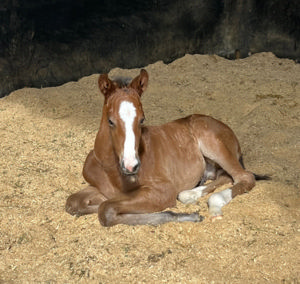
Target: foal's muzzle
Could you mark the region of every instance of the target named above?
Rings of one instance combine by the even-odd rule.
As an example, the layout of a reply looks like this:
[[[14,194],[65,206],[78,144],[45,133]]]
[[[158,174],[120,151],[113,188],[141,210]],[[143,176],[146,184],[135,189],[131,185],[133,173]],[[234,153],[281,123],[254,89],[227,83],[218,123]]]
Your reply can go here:
[[[128,175],[133,175],[137,174],[140,168],[140,161],[139,159],[135,159],[135,163],[125,164],[124,160],[122,158],[121,165],[121,169],[123,173],[123,174]]]

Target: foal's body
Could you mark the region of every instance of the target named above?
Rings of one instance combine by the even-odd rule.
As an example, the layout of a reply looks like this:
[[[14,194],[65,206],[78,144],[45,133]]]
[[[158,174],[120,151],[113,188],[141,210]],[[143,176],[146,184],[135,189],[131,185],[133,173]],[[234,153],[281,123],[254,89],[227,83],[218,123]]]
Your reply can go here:
[[[79,215],[97,213],[102,226],[110,226],[121,223],[130,225],[143,224],[159,224],[171,221],[201,221],[202,217],[197,214],[176,214],[172,212],[159,212],[167,208],[175,206],[177,197],[184,203],[194,202],[200,197],[213,191],[217,186],[227,183],[233,182],[233,186],[229,189],[213,194],[208,201],[210,213],[213,217],[220,217],[222,213],[221,208],[235,196],[250,190],[254,187],[255,183],[254,175],[243,168],[240,162],[241,152],[238,141],[232,130],[223,123],[208,116],[200,115],[193,115],[159,126],[142,126],[144,116],[140,99],[142,92],[146,89],[148,81],[148,73],[143,69],[140,75],[134,79],[130,85],[124,88],[109,80],[106,74],[99,77],[99,87],[105,97],[100,128],[95,141],[94,149],[89,154],[84,165],[83,174],[90,186],[68,197],[66,209],[69,213]],[[206,186],[196,186],[204,179],[216,180]]]

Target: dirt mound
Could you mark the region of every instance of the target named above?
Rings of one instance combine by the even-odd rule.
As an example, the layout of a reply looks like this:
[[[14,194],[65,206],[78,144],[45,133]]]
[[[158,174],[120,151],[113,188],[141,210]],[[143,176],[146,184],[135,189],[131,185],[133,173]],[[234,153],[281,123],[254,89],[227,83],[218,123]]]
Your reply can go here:
[[[26,282],[69,283],[75,282],[122,283],[294,283],[300,282],[299,257],[299,225],[300,111],[300,65],[286,59],[279,59],[269,53],[261,53],[242,60],[229,61],[214,55],[188,55],[167,65],[160,62],[145,67],[150,75],[149,88],[142,98],[148,124],[158,124],[193,113],[201,113],[211,115],[230,125],[239,138],[244,154],[246,168],[257,173],[272,175],[272,181],[259,182],[250,193],[237,197],[225,207],[223,220],[211,224],[208,217],[201,223],[167,224],[155,227],[147,226],[132,227],[121,225],[110,228],[101,227],[95,215],[76,218],[64,213],[64,206],[67,196],[85,186],[81,171],[87,153],[92,147],[99,124],[103,99],[97,88],[97,74],[54,88],[19,90],[0,100],[0,134],[1,138],[0,181],[0,283]],[[198,210],[207,217],[207,197],[199,200],[199,204],[186,206],[178,203],[175,211],[188,212]],[[135,76],[139,70],[113,69],[109,75]]]

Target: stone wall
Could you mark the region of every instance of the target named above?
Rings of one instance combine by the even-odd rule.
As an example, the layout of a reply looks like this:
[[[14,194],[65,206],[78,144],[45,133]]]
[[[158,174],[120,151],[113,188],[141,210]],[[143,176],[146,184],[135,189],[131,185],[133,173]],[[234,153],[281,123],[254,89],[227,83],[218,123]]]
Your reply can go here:
[[[245,57],[251,53],[270,51],[281,57],[288,57],[300,61],[300,2],[296,0],[222,0],[158,0],[146,1],[136,0],[132,1],[110,0],[82,0],[78,1],[66,0],[1,0],[0,8],[0,97],[6,95],[13,90],[27,86],[42,87],[58,85],[71,80],[75,80],[89,74],[107,72],[114,67],[130,68],[144,66],[159,60],[169,62],[188,53],[214,53],[228,58]]]

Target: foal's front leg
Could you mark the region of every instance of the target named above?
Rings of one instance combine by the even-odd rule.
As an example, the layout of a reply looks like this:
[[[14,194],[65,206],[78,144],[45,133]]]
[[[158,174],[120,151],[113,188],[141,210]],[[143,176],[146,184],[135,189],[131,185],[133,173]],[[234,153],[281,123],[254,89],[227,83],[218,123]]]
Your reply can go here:
[[[76,193],[69,196],[66,202],[66,203],[65,207],[67,212],[72,215],[76,215],[79,216],[88,214],[97,213],[100,204],[107,200],[107,198],[103,195],[100,192],[97,188],[92,186],[89,186],[85,188]]]
[[[175,205],[176,201],[176,196],[170,196],[166,200],[166,192],[163,193],[158,190],[146,188],[138,190],[131,194],[123,198],[107,200],[100,205],[98,213],[99,222],[104,226],[112,226],[117,224],[138,225],[156,225],[171,222],[183,222],[187,221],[194,222],[201,222],[204,218],[197,213],[188,214],[176,213],[170,211],[158,212]]]

